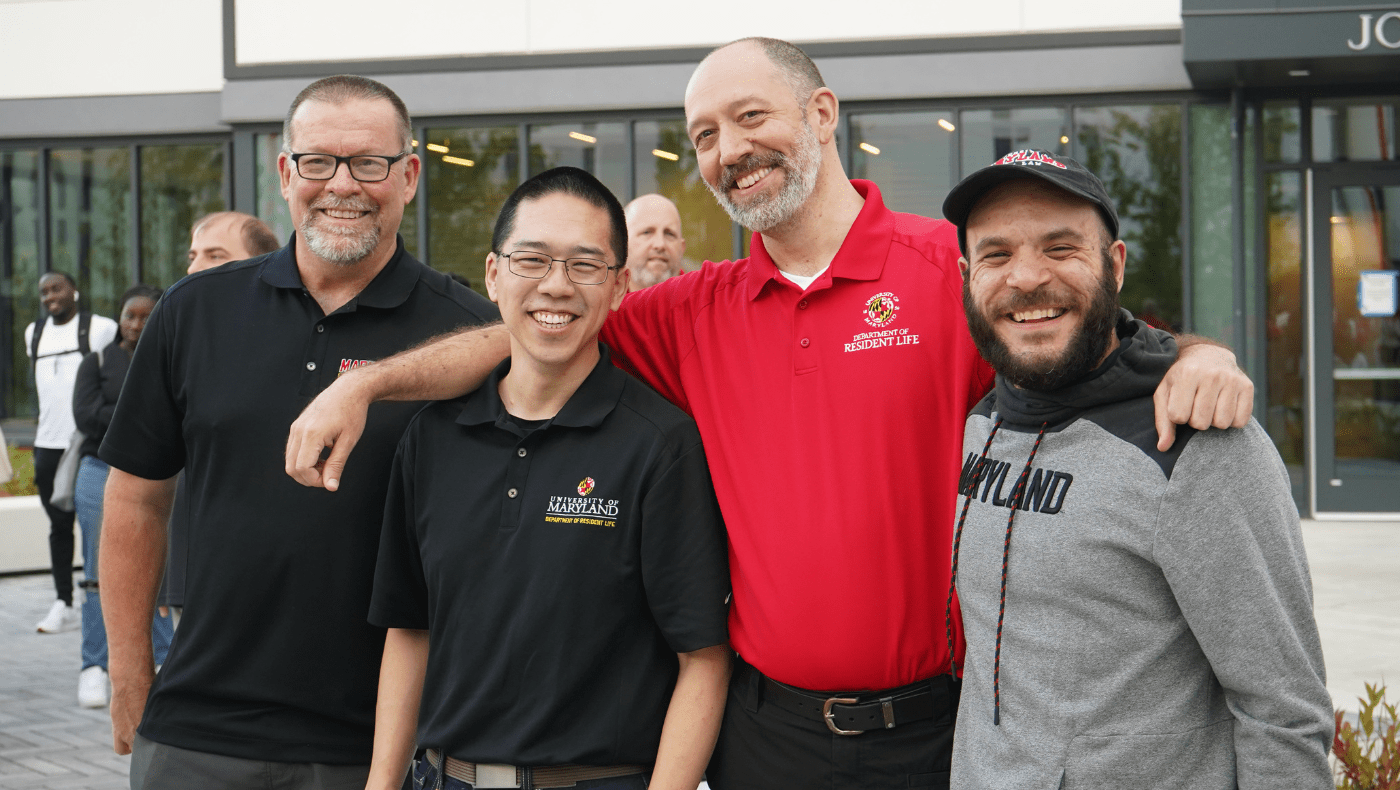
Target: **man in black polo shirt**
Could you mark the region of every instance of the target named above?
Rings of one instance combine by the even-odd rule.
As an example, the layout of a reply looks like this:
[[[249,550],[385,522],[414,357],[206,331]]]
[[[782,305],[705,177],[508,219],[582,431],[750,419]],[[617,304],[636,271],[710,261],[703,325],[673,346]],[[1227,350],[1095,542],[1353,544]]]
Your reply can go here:
[[[386,404],[370,418],[364,437],[378,450],[364,455],[357,489],[344,501],[288,482],[280,469],[287,427],[307,402],[342,373],[457,327],[491,320],[495,307],[409,256],[397,234],[404,206],[415,192],[421,161],[411,153],[410,121],[402,101],[381,83],[343,75],[315,82],[297,97],[288,113],[279,160],[282,188],[298,230],[290,244],[277,252],[192,275],[168,290],[142,336],[100,456],[112,466],[100,558],[110,650],[114,744],[119,754],[133,749],[133,788],[363,787],[371,754],[375,695],[384,631],[365,622],[392,451],[417,406],[409,403]],[[167,661],[154,683],[148,630],[163,561],[175,476],[183,467],[188,491],[188,575],[184,615]]]
[[[725,600],[729,586],[724,533],[697,428],[679,409],[613,366],[596,336],[627,290],[627,237],[622,205],[596,178],[577,168],[556,168],[530,179],[509,197],[496,223],[485,281],[510,333],[511,354],[475,393],[428,406],[411,422],[394,460],[369,620],[387,628],[370,790],[393,790],[401,785],[415,738],[428,751],[413,777],[418,787],[645,788],[696,788],[717,735],[729,672]]]

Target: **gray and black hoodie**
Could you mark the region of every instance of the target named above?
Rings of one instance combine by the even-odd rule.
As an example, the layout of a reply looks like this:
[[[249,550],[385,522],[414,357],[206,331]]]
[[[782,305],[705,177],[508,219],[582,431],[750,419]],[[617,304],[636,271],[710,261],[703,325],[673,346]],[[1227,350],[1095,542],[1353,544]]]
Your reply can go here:
[[[1306,558],[1286,471],[1269,437],[1253,419],[1245,429],[1194,431],[1182,426],[1170,451],[1157,452],[1151,395],[1177,354],[1174,339],[1123,312],[1117,325],[1120,347],[1084,381],[1049,394],[1019,390],[1002,379],[967,419],[954,566],[967,645],[952,776],[954,790],[1089,788],[1287,788],[1297,790],[1332,788],[1326,757],[1334,730]]]

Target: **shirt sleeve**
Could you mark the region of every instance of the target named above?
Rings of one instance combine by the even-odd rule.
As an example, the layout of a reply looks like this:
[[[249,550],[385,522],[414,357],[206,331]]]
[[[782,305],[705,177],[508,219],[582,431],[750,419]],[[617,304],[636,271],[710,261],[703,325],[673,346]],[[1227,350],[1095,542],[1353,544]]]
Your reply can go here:
[[[1335,725],[1326,687],[1321,646],[1313,614],[1312,589],[1297,511],[1291,497],[1287,473],[1269,437],[1253,419],[1244,429],[1195,433],[1175,465],[1162,505],[1153,551],[1181,609],[1225,693],[1227,704],[1235,719],[1234,735],[1238,782],[1240,788],[1332,788],[1327,758]]]
[[[178,294],[168,295],[159,302],[149,319],[134,354],[108,430],[100,448],[99,457],[110,465],[135,476],[153,480],[164,480],[177,474],[185,465],[185,446],[183,433],[184,413],[183,392],[175,374],[178,349],[176,325],[180,319],[179,302],[171,299]]]
[[[652,614],[671,649],[680,654],[727,642],[727,600],[729,592],[728,551],[724,528],[699,437],[691,425],[692,440],[677,458],[658,474],[643,494],[641,551],[643,582]]]
[[[414,484],[416,445],[414,438],[422,415],[421,411],[407,429],[396,452],[388,488],[368,619],[372,625],[389,628],[428,629],[430,625],[429,598],[422,562],[416,526]]]
[[[705,275],[697,272],[670,278],[657,285],[626,295],[619,309],[610,314],[601,331],[600,338],[611,350],[614,364],[643,381],[686,412],[690,410],[681,379],[681,362],[693,342],[689,329],[694,322],[687,322],[689,288]]]
[[[110,422],[115,405],[106,403],[102,390],[101,374],[96,351],[84,356],[76,372],[72,403],[73,412],[76,428],[89,437],[96,437],[104,434]]]
[[[32,359],[33,357],[33,348],[32,350],[33,335],[36,327],[36,323],[31,323],[24,329],[24,347],[26,355]]]

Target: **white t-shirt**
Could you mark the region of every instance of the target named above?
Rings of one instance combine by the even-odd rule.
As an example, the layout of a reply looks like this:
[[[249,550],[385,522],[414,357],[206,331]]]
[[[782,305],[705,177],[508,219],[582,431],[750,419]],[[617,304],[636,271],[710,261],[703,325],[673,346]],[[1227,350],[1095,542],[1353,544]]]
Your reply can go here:
[[[811,277],[793,274],[780,270],[780,272],[783,276],[799,286],[804,292],[820,277],[829,269],[829,264]]]
[[[72,318],[64,324],[54,324],[51,317],[45,316],[46,325],[40,338],[35,375],[40,410],[35,440],[35,447],[58,449],[67,448],[76,429],[72,406],[72,396],[77,370],[82,358],[78,343],[79,315],[75,312]],[[117,337],[118,323],[108,318],[92,315],[89,333],[90,352],[108,346]],[[30,353],[35,325],[30,323],[23,334],[26,353]]]

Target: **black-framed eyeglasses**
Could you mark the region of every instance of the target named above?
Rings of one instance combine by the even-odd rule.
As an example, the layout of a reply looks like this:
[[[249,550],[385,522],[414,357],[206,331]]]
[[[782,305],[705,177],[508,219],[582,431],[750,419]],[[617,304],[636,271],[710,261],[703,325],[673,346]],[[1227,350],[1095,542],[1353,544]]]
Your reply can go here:
[[[531,279],[543,279],[549,275],[554,262],[562,263],[568,280],[577,284],[594,285],[601,284],[606,281],[609,270],[624,268],[620,265],[611,267],[604,261],[590,258],[576,257],[565,259],[554,259],[547,255],[533,251],[518,250],[511,253],[497,253],[506,260],[509,271],[518,276]]]
[[[301,177],[310,180],[331,180],[341,164],[346,164],[352,177],[359,182],[380,182],[388,177],[392,165],[412,153],[404,152],[396,156],[370,155],[337,156],[323,153],[293,153],[289,155]]]

